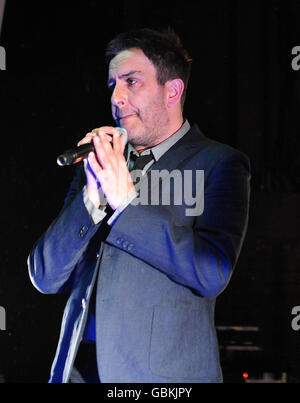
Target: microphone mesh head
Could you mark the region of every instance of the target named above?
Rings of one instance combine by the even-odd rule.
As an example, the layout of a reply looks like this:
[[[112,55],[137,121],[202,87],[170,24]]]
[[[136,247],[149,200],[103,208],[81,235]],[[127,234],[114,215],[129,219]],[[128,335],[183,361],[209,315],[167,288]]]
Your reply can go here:
[[[60,155],[57,159],[57,163],[59,166],[63,166],[68,165],[68,161],[64,155]]]
[[[118,131],[119,130],[121,136],[123,134],[127,135],[127,130],[125,128],[117,127]]]

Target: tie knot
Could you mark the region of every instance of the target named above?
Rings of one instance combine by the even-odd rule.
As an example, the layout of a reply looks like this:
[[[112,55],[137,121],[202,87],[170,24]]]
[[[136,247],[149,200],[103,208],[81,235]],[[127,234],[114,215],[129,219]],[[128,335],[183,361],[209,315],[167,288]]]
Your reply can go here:
[[[133,164],[132,170],[136,170],[140,169],[141,171],[152,159],[153,161],[153,157],[152,153],[138,156],[133,153],[131,155],[133,162],[134,160],[134,166]]]

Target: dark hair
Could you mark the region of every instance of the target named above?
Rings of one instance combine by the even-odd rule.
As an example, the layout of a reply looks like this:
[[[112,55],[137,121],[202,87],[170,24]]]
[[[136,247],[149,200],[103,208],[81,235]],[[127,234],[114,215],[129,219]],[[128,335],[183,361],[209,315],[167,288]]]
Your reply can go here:
[[[142,50],[143,52],[156,68],[157,74],[157,80],[160,85],[164,85],[166,81],[177,78],[183,79],[184,84],[184,92],[181,99],[182,106],[184,104],[190,73],[191,59],[188,53],[183,47],[179,38],[172,29],[168,28],[164,33],[147,28],[122,33],[117,36],[107,45],[105,56],[107,65],[117,54],[124,50],[135,48]]]

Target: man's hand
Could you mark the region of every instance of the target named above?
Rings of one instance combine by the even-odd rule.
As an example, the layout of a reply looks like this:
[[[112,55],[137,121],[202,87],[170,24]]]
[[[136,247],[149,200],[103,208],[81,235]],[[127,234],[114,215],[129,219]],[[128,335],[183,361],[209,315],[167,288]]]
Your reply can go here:
[[[120,131],[116,128],[106,126],[92,130],[78,144],[78,146],[93,141],[95,149],[95,153],[91,152],[88,157],[87,162],[85,159],[85,170],[87,178],[87,194],[90,199],[97,208],[100,206],[100,202],[99,187],[101,187],[107,201],[114,210],[125,200],[129,194],[135,190],[131,176],[128,170],[124,156],[124,151],[128,136],[124,134],[120,135]]]

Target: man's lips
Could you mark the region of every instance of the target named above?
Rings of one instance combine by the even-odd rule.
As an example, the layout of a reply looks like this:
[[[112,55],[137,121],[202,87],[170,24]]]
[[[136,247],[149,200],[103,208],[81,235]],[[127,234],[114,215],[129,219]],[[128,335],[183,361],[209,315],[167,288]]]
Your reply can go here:
[[[125,119],[132,116],[133,116],[137,115],[133,113],[131,114],[130,114],[119,116],[117,118],[118,120]]]

